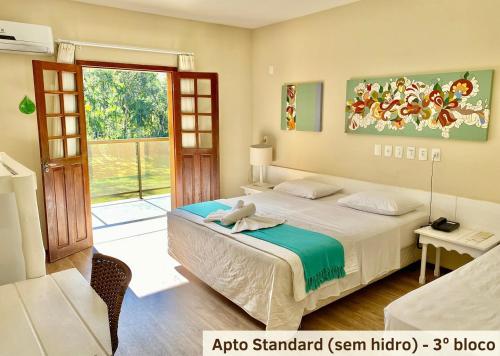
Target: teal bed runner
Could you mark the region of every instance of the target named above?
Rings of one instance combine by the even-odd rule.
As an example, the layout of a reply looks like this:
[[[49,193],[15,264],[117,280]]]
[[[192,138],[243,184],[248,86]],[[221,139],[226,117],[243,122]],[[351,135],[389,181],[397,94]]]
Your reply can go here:
[[[285,224],[253,231],[244,231],[240,233],[262,240],[269,242],[287,249],[298,255],[301,261],[303,266],[306,289],[306,292],[317,289],[325,282],[335,279],[341,278],[345,276],[344,263],[344,250],[342,244],[335,239],[326,235]],[[210,214],[218,210],[229,210],[231,207],[215,201],[209,201],[185,206],[178,208],[204,218]],[[225,226],[218,222],[219,225],[230,228],[233,226]]]

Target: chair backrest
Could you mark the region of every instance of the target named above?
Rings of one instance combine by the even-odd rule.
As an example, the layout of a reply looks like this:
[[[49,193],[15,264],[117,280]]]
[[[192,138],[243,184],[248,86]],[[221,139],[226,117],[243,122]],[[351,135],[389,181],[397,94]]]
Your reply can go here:
[[[110,331],[113,354],[118,346],[118,325],[119,317],[124,296],[130,282],[132,275],[130,268],[123,262],[115,258],[97,253],[93,255],[92,262],[91,286],[104,301],[107,305]]]

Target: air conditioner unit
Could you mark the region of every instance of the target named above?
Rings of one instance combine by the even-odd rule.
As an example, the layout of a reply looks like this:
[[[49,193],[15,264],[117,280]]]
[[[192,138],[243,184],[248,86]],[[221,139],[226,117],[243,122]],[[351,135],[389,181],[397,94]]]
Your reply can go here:
[[[54,42],[51,28],[47,26],[21,23],[0,20],[0,52],[24,54],[51,55],[54,53]]]

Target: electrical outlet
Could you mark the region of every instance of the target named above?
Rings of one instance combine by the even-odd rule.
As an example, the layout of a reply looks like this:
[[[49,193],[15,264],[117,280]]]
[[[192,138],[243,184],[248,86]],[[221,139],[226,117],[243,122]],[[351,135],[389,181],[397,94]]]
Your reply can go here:
[[[393,147],[392,145],[385,145],[384,148],[384,156],[388,158],[391,157],[392,157]]]
[[[270,75],[274,75],[275,70],[274,65],[269,65],[268,68],[268,74]]]
[[[428,158],[428,152],[427,148],[419,148],[418,155],[418,159],[421,161],[426,161]]]
[[[441,160],[441,150],[438,148],[433,148],[431,151],[431,159],[435,162],[440,162]]]
[[[416,151],[415,147],[411,146],[408,146],[406,149],[406,159],[413,160],[415,159],[415,151]]]
[[[381,156],[382,152],[382,148],[381,144],[375,144],[374,147],[374,155],[377,156]]]
[[[400,159],[402,159],[403,155],[403,146],[395,146],[395,155],[394,153],[395,158]]]

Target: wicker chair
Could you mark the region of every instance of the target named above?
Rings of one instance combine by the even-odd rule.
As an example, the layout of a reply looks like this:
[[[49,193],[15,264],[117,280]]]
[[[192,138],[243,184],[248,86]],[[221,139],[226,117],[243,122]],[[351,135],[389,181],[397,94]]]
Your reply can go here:
[[[130,268],[123,262],[115,258],[97,253],[93,255],[92,262],[91,286],[104,301],[108,308],[108,315],[113,354],[118,346],[118,325],[119,317],[124,296],[132,276]]]

